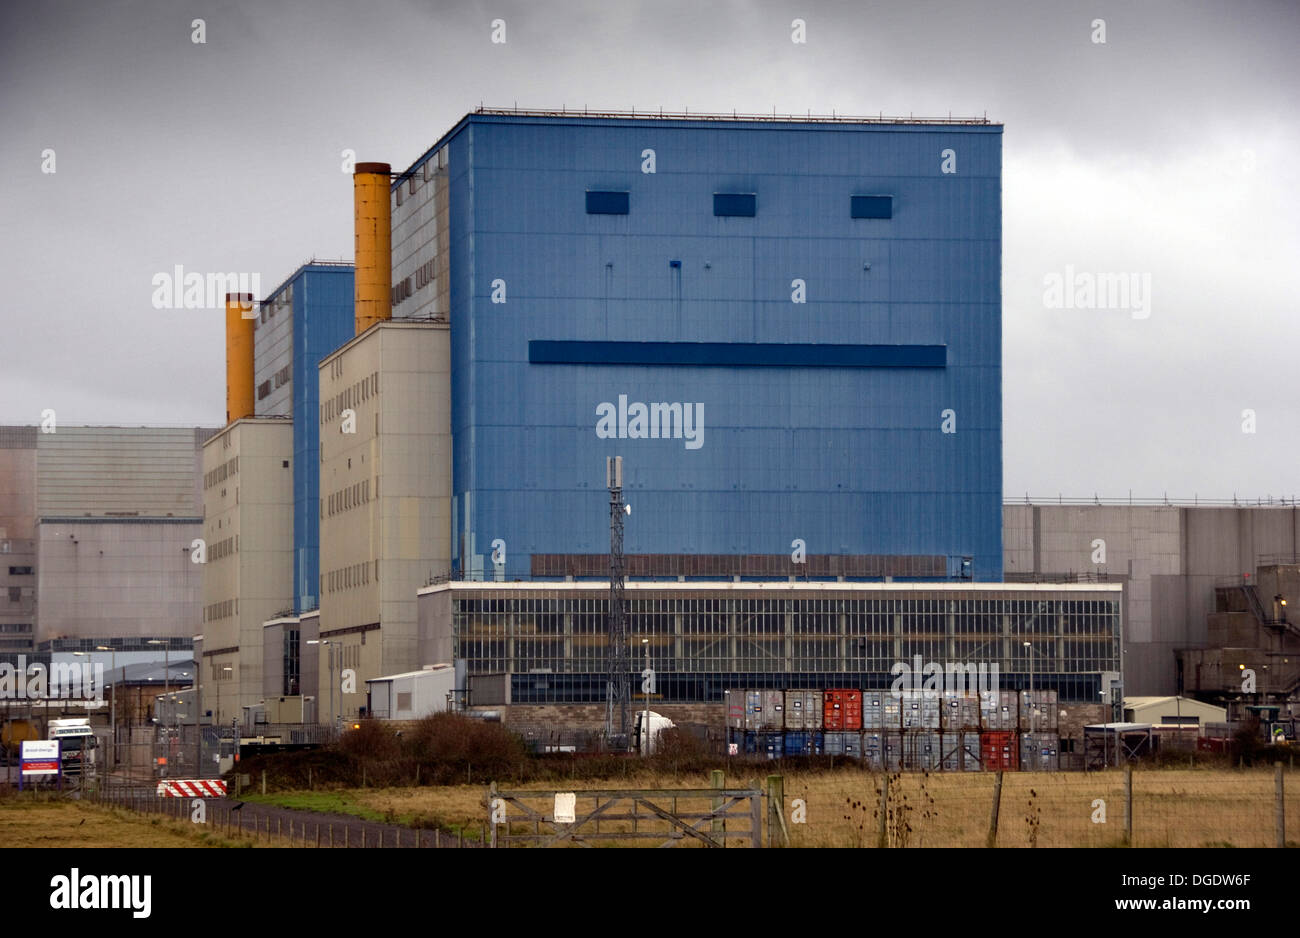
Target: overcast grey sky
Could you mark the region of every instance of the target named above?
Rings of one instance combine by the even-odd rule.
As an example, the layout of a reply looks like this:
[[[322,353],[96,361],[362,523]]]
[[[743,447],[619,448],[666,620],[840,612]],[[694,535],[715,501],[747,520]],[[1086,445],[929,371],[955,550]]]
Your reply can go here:
[[[6,293],[0,360],[0,423],[33,423],[51,407],[61,423],[221,424],[224,416],[224,342],[221,310],[155,310],[151,277],[161,271],[257,271],[265,294],[308,257],[352,259],[351,178],[340,170],[342,149],[404,168],[467,111],[480,104],[625,109],[983,115],[1004,123],[1004,457],[1006,494],[1217,497],[1300,494],[1300,331],[1291,294],[1300,258],[1300,130],[1296,57],[1300,6],[1290,2],[818,2],[612,3],[522,2],[109,2],[0,4],[0,249]],[[1149,275],[1149,305],[1142,310],[1047,308],[1044,277],[1065,272]],[[794,18],[806,20],[806,44],[790,41]],[[506,43],[491,43],[491,22],[506,20]],[[205,19],[205,44],[192,42],[194,17]],[[54,149],[56,173],[42,173],[44,150]],[[1255,411],[1256,433],[1241,432],[1247,409]]]

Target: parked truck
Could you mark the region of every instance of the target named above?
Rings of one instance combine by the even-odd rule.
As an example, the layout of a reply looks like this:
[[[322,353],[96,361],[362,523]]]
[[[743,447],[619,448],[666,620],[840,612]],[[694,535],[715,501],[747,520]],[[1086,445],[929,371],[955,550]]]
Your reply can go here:
[[[50,718],[46,739],[59,741],[63,776],[74,776],[93,773],[97,758],[98,745],[89,718]]]

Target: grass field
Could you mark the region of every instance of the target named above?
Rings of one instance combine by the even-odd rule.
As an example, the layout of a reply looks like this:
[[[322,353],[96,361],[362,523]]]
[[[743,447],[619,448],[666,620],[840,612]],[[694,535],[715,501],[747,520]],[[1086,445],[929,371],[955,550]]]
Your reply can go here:
[[[1133,847],[1265,847],[1275,845],[1276,788],[1272,769],[1150,769],[1133,772]],[[1097,773],[1005,773],[996,843],[1000,847],[1112,847],[1125,845],[1124,773],[1112,771]],[[0,843],[7,847],[74,846],[172,847],[249,846],[248,840],[229,840],[187,821],[139,814],[112,807],[39,795],[0,798]],[[885,839],[891,847],[985,846],[990,824],[995,776],[987,773],[907,774],[890,776],[885,821]],[[878,839],[882,776],[851,768],[832,772],[789,772],[784,775],[786,821],[792,847],[874,847]],[[459,786],[288,792],[245,799],[299,809],[464,833],[467,839],[477,839],[486,819],[483,786]],[[659,789],[709,788],[708,776],[638,774],[602,782],[574,783],[579,815],[593,809],[595,801],[580,792],[601,787]],[[1284,775],[1287,844],[1300,846],[1300,775],[1288,769]],[[667,824],[642,814],[635,824],[639,831],[667,831]],[[533,831],[515,808],[506,806],[515,834]],[[631,821],[607,820],[600,826],[604,832],[632,830]],[[703,811],[709,801],[680,799],[677,806],[682,811]],[[761,778],[727,776],[726,787],[744,788]],[[535,791],[559,788],[553,782],[500,787]],[[748,829],[747,819],[728,822],[732,831]],[[549,814],[550,803],[538,800],[530,806]],[[609,845],[630,847],[634,842],[623,838]]]
[[[228,841],[192,823],[163,817],[140,815],[130,811],[77,801],[38,798],[14,797],[0,799],[0,844],[7,848],[74,847],[130,847],[157,848],[236,846],[238,842]]]
[[[1133,776],[1133,847],[1273,846],[1275,842],[1275,793],[1273,769],[1138,769]],[[1097,773],[1005,773],[1000,806],[997,845],[1003,847],[1111,847],[1124,845],[1125,821],[1124,773],[1120,770]],[[990,823],[995,777],[990,773],[905,774],[891,776],[885,835],[890,846],[985,846]],[[823,773],[789,773],[784,776],[787,826],[793,847],[875,847],[878,836],[881,775],[850,769]],[[346,812],[371,819],[478,832],[486,817],[483,786],[461,786],[351,790],[270,795],[265,800],[283,805]],[[682,774],[675,777],[646,774],[599,783],[582,782],[569,789],[618,788],[708,788],[708,777]],[[1286,771],[1287,842],[1300,842],[1300,774]],[[504,787],[533,790],[557,788],[553,782]],[[606,822],[601,830],[630,830],[628,822]],[[727,777],[728,787],[746,787],[749,778]],[[680,810],[701,810],[705,802],[681,802]],[[642,819],[640,830],[667,829],[652,823]],[[591,810],[593,801],[579,797],[579,809]],[[516,832],[530,831],[533,825],[513,825]]]

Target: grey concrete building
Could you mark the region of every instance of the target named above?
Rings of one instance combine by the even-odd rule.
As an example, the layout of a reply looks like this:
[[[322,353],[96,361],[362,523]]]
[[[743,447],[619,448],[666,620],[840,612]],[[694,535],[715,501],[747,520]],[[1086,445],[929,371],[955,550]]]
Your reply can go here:
[[[1124,583],[1124,671],[1126,696],[1167,696],[1180,692],[1176,650],[1204,648],[1211,640],[1209,621],[1216,608],[1216,587],[1239,584],[1263,565],[1295,562],[1300,541],[1300,508],[1289,503],[1242,506],[1057,504],[1009,504],[1004,507],[1004,559],[1006,580],[1101,579]]]
[[[0,525],[11,533],[10,552],[28,551],[31,563],[15,559],[13,566],[26,574],[31,595],[18,583],[19,619],[31,619],[36,650],[48,653],[87,651],[108,665],[111,652],[99,652],[100,646],[127,653],[189,650],[200,615],[200,570],[191,560],[191,544],[201,534],[200,447],[214,429],[189,427],[49,426],[0,428],[0,480]],[[0,624],[18,625],[11,616]]]

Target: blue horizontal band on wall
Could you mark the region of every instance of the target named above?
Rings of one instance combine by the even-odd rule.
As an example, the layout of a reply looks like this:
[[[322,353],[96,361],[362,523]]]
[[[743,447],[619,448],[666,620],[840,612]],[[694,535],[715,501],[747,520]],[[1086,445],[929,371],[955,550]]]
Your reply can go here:
[[[529,362],[535,364],[574,364],[607,365],[799,367],[905,368],[946,368],[946,345],[869,345],[651,342],[533,340],[529,342]]]

